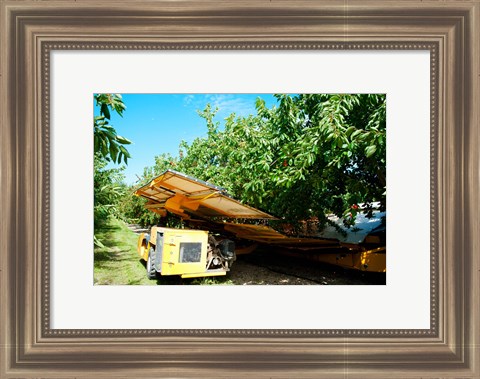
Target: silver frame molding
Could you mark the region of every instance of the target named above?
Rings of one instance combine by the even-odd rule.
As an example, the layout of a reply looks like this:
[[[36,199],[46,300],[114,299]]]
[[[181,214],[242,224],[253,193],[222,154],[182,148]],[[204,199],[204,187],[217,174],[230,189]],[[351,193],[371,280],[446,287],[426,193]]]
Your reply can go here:
[[[390,378],[480,378],[480,224],[479,220],[480,156],[478,147],[480,123],[480,1],[404,1],[397,3],[386,0],[332,1],[201,1],[105,1],[2,0],[1,5],[1,68],[0,181],[2,185],[0,241],[0,378],[58,378],[217,377]],[[423,330],[121,330],[59,330],[50,328],[50,184],[49,180],[50,70],[50,52],[66,50],[203,50],[208,49],[263,50],[268,49],[429,50],[431,58],[431,197],[431,227],[430,328]]]

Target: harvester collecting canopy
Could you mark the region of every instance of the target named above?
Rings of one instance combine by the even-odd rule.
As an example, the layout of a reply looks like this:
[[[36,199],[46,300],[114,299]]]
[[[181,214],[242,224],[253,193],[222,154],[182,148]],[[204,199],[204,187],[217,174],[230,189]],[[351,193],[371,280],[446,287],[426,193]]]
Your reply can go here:
[[[236,255],[250,253],[259,245],[268,245],[272,252],[280,252],[284,254],[303,255],[309,259],[364,271],[386,272],[385,222],[385,212],[374,211],[369,218],[365,212],[359,212],[352,228],[345,228],[341,219],[335,216],[328,216],[330,223],[326,228],[318,229],[309,227],[299,234],[293,236],[285,230],[277,230],[268,225],[269,220],[279,220],[279,218],[240,202],[229,195],[225,189],[172,170],[168,170],[135,191],[135,195],[148,199],[144,207],[164,217],[169,212],[180,217],[190,229],[174,229],[153,227],[150,234],[143,234],[139,237],[138,252],[147,263],[147,273],[150,278],[160,275],[180,275],[184,277],[196,277],[225,275],[235,260]]]

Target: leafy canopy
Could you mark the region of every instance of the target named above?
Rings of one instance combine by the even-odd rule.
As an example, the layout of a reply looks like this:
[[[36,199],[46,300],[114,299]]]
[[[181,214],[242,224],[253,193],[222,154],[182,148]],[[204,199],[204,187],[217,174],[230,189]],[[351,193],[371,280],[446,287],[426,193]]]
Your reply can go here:
[[[327,222],[326,214],[333,213],[343,218],[346,226],[353,225],[360,203],[365,203],[370,211],[372,202],[379,201],[382,211],[385,207],[386,185],[386,96],[381,94],[302,94],[296,95],[278,94],[277,105],[269,109],[259,97],[256,103],[256,114],[244,117],[233,114],[225,119],[224,128],[215,118],[217,110],[208,105],[199,114],[206,122],[207,136],[195,139],[191,144],[184,142],[180,144],[178,158],[163,154],[158,156],[154,166],[145,170],[142,183],[170,168],[226,188],[230,194],[248,204],[265,210],[291,223],[303,220],[315,220],[320,224]]]
[[[94,117],[94,225],[96,229],[107,220],[109,216],[120,216],[118,204],[121,198],[125,197],[126,191],[126,187],[123,183],[124,177],[123,173],[124,167],[116,168],[106,168],[110,162],[121,164],[122,158],[126,164],[130,155],[124,146],[131,143],[128,139],[117,135],[116,130],[108,123],[111,118],[111,113],[115,112],[122,116],[126,107],[120,94],[96,94],[94,97],[95,103],[98,108],[96,113],[101,115]],[[94,235],[94,243],[101,246],[101,243]]]
[[[116,131],[113,126],[108,124],[111,118],[111,112],[113,111],[122,116],[126,107],[120,94],[95,94],[94,97],[97,107],[99,107],[99,116],[94,117],[94,149],[95,153],[100,153],[102,157],[111,160],[115,163],[121,163],[122,157],[125,164],[130,156],[129,152],[124,146],[132,143],[127,138],[117,135]]]

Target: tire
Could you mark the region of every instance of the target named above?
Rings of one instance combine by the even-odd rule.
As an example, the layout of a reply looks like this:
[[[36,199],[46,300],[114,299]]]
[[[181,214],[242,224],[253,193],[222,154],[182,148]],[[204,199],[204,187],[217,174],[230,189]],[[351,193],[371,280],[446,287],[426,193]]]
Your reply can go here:
[[[153,247],[150,247],[150,248],[146,265],[147,273],[147,278],[150,279],[156,279],[157,275],[157,273],[155,267],[154,260],[155,252]]]

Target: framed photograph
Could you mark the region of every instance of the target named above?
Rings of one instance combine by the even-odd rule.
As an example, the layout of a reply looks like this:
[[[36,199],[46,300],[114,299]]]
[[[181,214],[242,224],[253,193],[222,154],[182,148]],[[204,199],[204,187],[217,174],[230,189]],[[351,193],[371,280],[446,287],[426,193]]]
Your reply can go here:
[[[149,1],[2,1],[1,6],[1,157],[0,176],[2,184],[0,258],[0,378],[77,378],[200,377],[393,378],[480,377],[480,319],[479,194],[480,12],[479,1],[358,1],[351,4],[343,1],[243,1],[239,2]],[[96,93],[223,94],[230,93],[368,93],[387,94],[387,134],[388,272],[386,286],[172,286],[94,286],[93,274],[93,183],[92,95]]]

